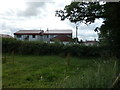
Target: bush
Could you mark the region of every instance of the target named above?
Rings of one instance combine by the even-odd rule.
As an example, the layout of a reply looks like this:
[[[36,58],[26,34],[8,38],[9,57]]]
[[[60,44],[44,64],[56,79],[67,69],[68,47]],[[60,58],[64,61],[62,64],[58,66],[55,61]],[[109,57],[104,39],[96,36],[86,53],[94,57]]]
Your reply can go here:
[[[19,46],[21,46],[21,41],[17,40],[13,38],[2,38],[2,52],[5,53],[12,53],[14,50],[15,53],[19,52]]]
[[[66,56],[69,52],[72,56],[85,57],[97,57],[101,55],[102,54],[100,54],[103,47],[97,46],[91,46],[75,45],[73,44],[69,45],[65,45],[57,43],[47,43],[36,41],[22,41],[11,38],[3,38],[2,41],[2,50],[3,48],[2,52],[5,53],[11,53],[13,51],[16,53],[14,54],[29,55],[61,55],[61,54]]]

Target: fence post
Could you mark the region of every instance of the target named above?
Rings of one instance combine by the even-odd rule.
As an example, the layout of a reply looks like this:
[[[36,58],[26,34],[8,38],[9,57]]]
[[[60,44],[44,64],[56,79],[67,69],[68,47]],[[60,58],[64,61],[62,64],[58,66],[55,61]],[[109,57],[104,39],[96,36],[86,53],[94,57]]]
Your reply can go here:
[[[14,50],[13,49],[12,54],[13,58],[12,56],[13,61],[13,65],[14,63]]]

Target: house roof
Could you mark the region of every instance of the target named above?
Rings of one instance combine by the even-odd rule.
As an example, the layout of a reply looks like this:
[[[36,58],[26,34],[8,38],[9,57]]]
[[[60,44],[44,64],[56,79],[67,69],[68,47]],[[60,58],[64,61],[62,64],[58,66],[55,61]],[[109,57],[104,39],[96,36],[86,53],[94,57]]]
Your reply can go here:
[[[68,30],[70,29],[66,30],[47,30],[43,33],[46,34],[72,34],[72,30]]]
[[[55,37],[50,39],[50,41],[56,41],[54,40],[64,41],[68,41],[72,40],[72,38],[67,36],[68,35],[59,35]]]
[[[5,34],[0,34],[0,37],[7,38],[14,38],[12,36]]]
[[[23,35],[30,34],[34,35],[35,34],[39,34],[43,31],[41,30],[20,30],[15,33],[14,34],[14,35],[18,34]]]
[[[72,34],[72,30],[68,30],[70,29],[66,30],[46,30],[45,32],[42,30],[22,30],[18,31],[15,33],[13,34],[16,35],[37,35],[42,34],[47,35],[54,34],[58,35],[62,34],[62,35],[66,34],[70,34],[71,35]]]

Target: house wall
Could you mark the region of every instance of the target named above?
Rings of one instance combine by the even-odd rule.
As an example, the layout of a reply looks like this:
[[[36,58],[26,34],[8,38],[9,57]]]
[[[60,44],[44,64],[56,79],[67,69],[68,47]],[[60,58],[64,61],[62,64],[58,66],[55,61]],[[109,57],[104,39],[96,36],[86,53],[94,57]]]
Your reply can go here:
[[[47,42],[51,40],[50,39],[55,37],[59,35],[54,35],[56,34],[52,35],[43,35],[43,40]],[[67,36],[72,38],[72,33],[71,35],[67,35]]]
[[[71,35],[67,35],[67,36],[72,38],[72,33]]]
[[[49,35],[43,35],[43,41],[49,42],[48,41],[50,40]]]
[[[93,43],[85,43],[86,46],[93,46],[95,44]]]
[[[14,35],[15,38],[19,40],[23,40],[24,42],[24,40],[33,41],[41,41],[50,42],[50,39],[56,37],[58,35],[53,34],[55,35],[35,35],[35,38],[33,38],[33,35],[21,35],[22,36],[18,38],[18,36],[16,35]],[[72,33],[71,35],[67,35],[67,36],[72,38]],[[25,39],[27,36],[30,38]]]
[[[35,35],[35,38],[33,38],[33,35],[29,35],[29,41],[37,41],[42,40],[42,37],[39,35]]]
[[[34,41],[42,41],[43,39],[44,38],[40,35],[35,35],[35,38],[33,38],[33,35],[21,35],[21,37],[19,39],[16,34],[14,37],[19,40],[23,40]],[[25,38],[28,36],[28,38],[26,40]]]
[[[84,43],[84,45],[89,46],[97,45],[98,47],[98,43],[96,42],[91,42],[87,43]]]
[[[58,42],[65,45],[70,43],[71,42],[67,42],[63,41],[65,42]],[[50,43],[56,43],[54,41],[50,41]]]
[[[57,36],[58,35],[43,35],[43,40],[47,42],[51,40],[50,39]]]
[[[23,36],[20,37],[22,38],[18,38],[17,35],[14,35],[14,39],[15,38],[18,40],[22,40]]]

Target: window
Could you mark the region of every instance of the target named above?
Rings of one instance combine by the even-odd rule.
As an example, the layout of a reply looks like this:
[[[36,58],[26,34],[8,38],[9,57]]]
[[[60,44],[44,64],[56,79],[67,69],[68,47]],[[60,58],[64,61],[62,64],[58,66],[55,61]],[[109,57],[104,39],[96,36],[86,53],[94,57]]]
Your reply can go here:
[[[24,41],[25,40],[29,40],[29,35],[25,35]]]
[[[21,35],[17,35],[17,38],[21,38]]]
[[[32,35],[32,38],[35,38],[35,35]]]
[[[48,34],[47,37],[48,39]]]

